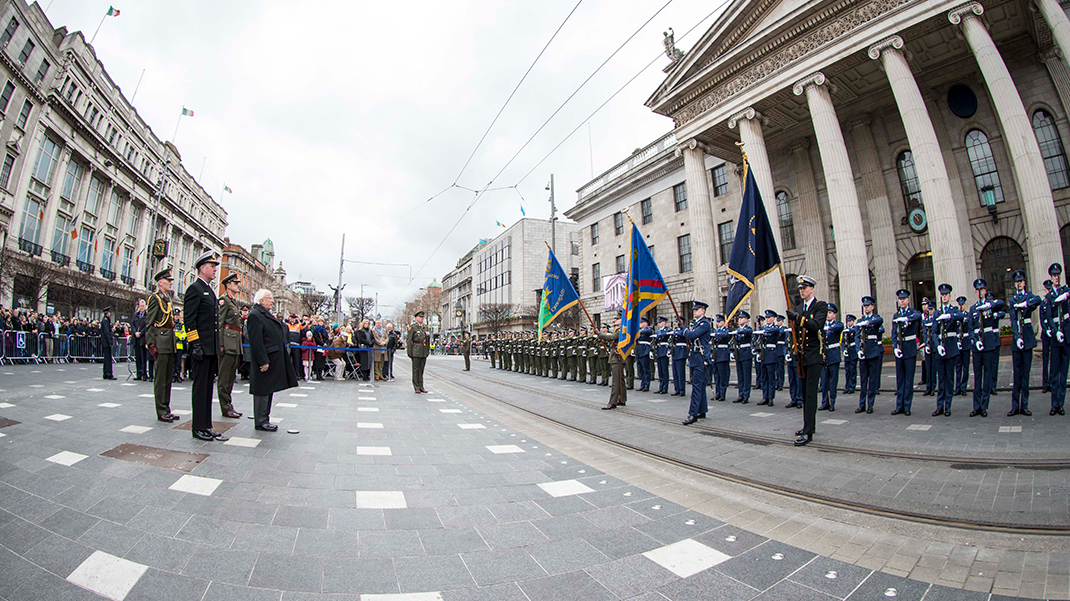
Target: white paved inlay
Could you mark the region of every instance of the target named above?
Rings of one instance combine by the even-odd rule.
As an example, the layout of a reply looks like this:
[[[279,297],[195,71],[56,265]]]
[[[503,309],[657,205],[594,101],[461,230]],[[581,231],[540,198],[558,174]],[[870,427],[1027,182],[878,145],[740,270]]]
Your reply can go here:
[[[443,597],[441,592],[417,592],[419,593],[381,594],[360,594],[360,601],[443,601]]]
[[[250,447],[248,448],[256,447],[261,441],[261,439],[245,438],[232,436],[228,441],[224,442],[224,445],[238,446],[243,447]]]
[[[47,395],[43,398],[55,400],[66,398],[62,395],[58,395],[52,394],[54,395]]]
[[[643,553],[644,556],[682,578],[687,578],[691,576],[732,558],[731,557],[692,539],[686,539],[676,543]]]
[[[462,429],[485,429],[486,427],[485,425],[476,423],[463,423],[457,425]]]
[[[154,398],[154,395],[152,394],[139,394],[141,395],[137,395],[141,398]]]
[[[1022,433],[1022,426],[999,426],[999,433]]]
[[[104,391],[104,389],[94,388],[89,388],[85,390],[88,392],[100,392]]]
[[[663,403],[668,402],[668,399],[647,399],[647,402],[652,403]]]
[[[358,407],[357,410],[359,412],[378,412],[380,408],[372,407]]]
[[[356,508],[363,508],[382,509],[393,508],[407,508],[407,503],[403,491],[356,491]]]
[[[130,387],[137,386],[137,384],[131,383],[122,383],[121,386],[126,386]],[[67,383],[71,383],[73,382],[69,382]]]
[[[833,425],[840,425],[844,424],[848,422],[848,420],[840,419],[828,419],[821,422],[822,424]]]
[[[751,416],[760,418],[769,417],[770,417],[776,414],[773,413],[763,412],[759,412],[751,414]]]
[[[144,426],[130,425],[119,430],[123,432],[138,434],[142,434],[151,430],[153,428]]]
[[[427,399],[425,399],[429,402],[446,402],[445,399],[433,398],[435,399],[429,398]]]
[[[456,413],[462,413],[462,410],[458,409],[441,409],[440,412],[443,413],[451,413],[449,414]]]
[[[29,387],[40,388],[44,387],[44,385],[36,384],[30,384]]]
[[[363,429],[383,429],[383,423],[358,422],[356,427]]]
[[[288,396],[292,397],[301,398],[307,397],[307,394],[293,393],[292,393]]]
[[[538,486],[553,497],[560,497],[581,494],[595,491],[593,489],[575,479],[558,481],[542,483],[538,483]]]
[[[0,404],[0,408],[4,409],[14,407],[15,405],[10,403],[4,402]]]
[[[48,420],[60,422],[71,418],[72,416],[61,414],[55,414],[44,417]]]
[[[496,454],[521,453],[526,452],[519,447],[515,445],[491,445],[486,447],[487,449]]]
[[[362,396],[358,396],[358,400],[367,401],[373,401],[378,400],[374,397]]]
[[[48,461],[65,466],[70,466],[87,458],[88,456],[68,451],[63,451],[45,459]]]
[[[114,408],[119,407],[122,405],[118,403],[106,402],[105,403],[101,403],[96,406],[100,407],[109,408]]]
[[[6,437],[7,435],[1,432],[0,433],[0,437]]]
[[[174,409],[170,412],[175,415],[191,415],[193,411],[187,410],[182,410]]]
[[[392,455],[391,447],[362,446],[357,446],[357,455],[382,456],[388,456]]]
[[[148,566],[117,557],[101,551],[96,551],[66,577],[67,581],[103,596],[118,601],[123,601],[138,581],[147,570]]]
[[[294,408],[298,407],[298,405],[293,403],[275,403],[274,406],[278,408]]]
[[[205,496],[210,496],[222,482],[222,480],[189,475],[183,475],[174,483],[168,489]]]
[[[172,391],[185,391],[186,389],[186,387],[177,387],[173,386],[172,389]]]
[[[912,424],[914,425],[907,426],[906,430],[923,431],[928,431],[933,426],[930,424]]]

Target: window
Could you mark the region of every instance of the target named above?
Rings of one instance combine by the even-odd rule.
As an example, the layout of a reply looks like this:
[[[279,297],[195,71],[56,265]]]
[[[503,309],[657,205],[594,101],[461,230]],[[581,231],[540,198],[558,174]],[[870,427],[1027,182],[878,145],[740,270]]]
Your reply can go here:
[[[13,84],[9,80],[5,85],[2,92],[0,95],[0,112],[6,112],[15,89]]]
[[[40,203],[31,197],[28,196],[19,237],[35,244],[38,242],[38,236],[41,228],[42,210]]]
[[[620,235],[624,232],[623,217],[622,212],[618,212],[614,214],[614,227],[615,235]]]
[[[18,59],[21,64],[25,64],[35,47],[33,41],[28,39],[25,44],[20,54]]]
[[[972,130],[966,134],[965,143],[979,196],[981,206],[990,206],[1004,201],[1003,193],[997,169],[987,136],[979,130]]]
[[[61,189],[61,198],[73,201],[80,187],[84,169],[81,163],[72,159],[68,164],[63,185]]]
[[[125,278],[129,278],[133,261],[133,248],[128,246],[123,248],[123,256],[121,276]]]
[[[678,212],[687,208],[686,182],[681,183],[673,186],[675,209]]]
[[[1070,175],[1068,175],[1068,165],[1064,149],[1052,116],[1044,110],[1039,110],[1034,113],[1032,120],[1033,128],[1043,157],[1049,180],[1052,190],[1070,187]]]
[[[48,60],[43,60],[35,76],[34,82],[39,83],[43,80],[47,73],[50,67]]]
[[[720,245],[720,260],[721,264],[727,264],[731,256],[732,248],[734,241],[734,234],[733,221],[728,221],[718,225],[718,229]]]
[[[113,239],[105,237],[104,244],[104,252],[102,258],[101,269],[105,271],[112,271],[113,264],[115,253],[116,242]]]
[[[5,158],[2,168],[0,171],[0,187],[7,188],[9,183],[15,157],[9,154]]]
[[[728,184],[726,170],[726,166],[723,164],[716,167],[712,170],[712,177],[714,188],[713,192],[715,197],[728,193]]]
[[[14,18],[12,18],[2,34],[0,34],[0,46],[6,46],[9,42],[19,26],[18,21]]]
[[[897,169],[904,201],[907,212],[922,205],[922,200],[919,181],[913,160],[911,150],[901,152],[896,161]]]
[[[590,228],[591,238],[591,244],[594,245],[598,244],[599,240],[599,233],[598,222],[592,224]]]
[[[130,236],[136,236],[137,232],[137,227],[140,223],[141,207],[139,206],[133,205],[129,213],[129,217],[127,225],[127,234]]]
[[[641,206],[642,224],[648,224],[653,221],[652,212],[652,200],[649,198],[641,201],[640,206]]]
[[[78,91],[78,87],[76,83],[72,81],[68,87],[65,95],[68,101],[74,103],[74,94]]]
[[[79,246],[77,260],[87,264],[91,264],[93,256],[93,241],[95,234],[93,228],[86,226],[84,223],[79,233]]]
[[[119,195],[118,190],[113,189],[109,209],[107,220],[108,226],[117,227],[120,221],[122,212],[123,200]]]
[[[598,292],[602,290],[601,277],[600,267],[600,263],[596,263],[592,265],[592,292]]]
[[[24,102],[19,114],[16,125],[21,129],[25,129],[27,122],[32,110],[33,106],[32,102],[27,98]]]
[[[791,250],[796,248],[792,209],[790,203],[787,193],[783,191],[778,191],[776,195],[777,210],[779,218],[781,238],[781,242],[783,246],[783,250]]]
[[[690,236],[689,234],[678,237],[679,269],[680,273],[692,272],[692,262]]]
[[[94,176],[91,180],[89,193],[86,200],[85,215],[82,221],[95,226],[98,213],[103,196],[104,183],[98,178]]]
[[[627,269],[626,266],[625,255],[618,255],[616,258],[616,273],[625,273]]]
[[[58,145],[47,135],[43,135],[38,154],[33,168],[32,175],[42,183],[48,185],[50,181],[56,162],[59,151]]]
[[[68,242],[72,228],[72,223],[69,218],[61,214],[57,214],[51,251],[61,254],[66,255]]]

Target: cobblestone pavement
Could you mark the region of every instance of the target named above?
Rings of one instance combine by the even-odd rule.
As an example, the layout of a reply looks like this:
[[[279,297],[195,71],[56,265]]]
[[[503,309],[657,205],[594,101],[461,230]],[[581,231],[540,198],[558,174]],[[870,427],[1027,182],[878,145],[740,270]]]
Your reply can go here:
[[[397,382],[379,385],[319,381],[276,396],[273,414],[280,433],[255,432],[250,419],[229,420],[229,443],[196,441],[187,431],[155,420],[149,383],[100,381],[98,365],[0,367],[0,418],[0,442],[0,597],[9,601],[36,599],[258,599],[366,601],[612,599],[1000,599],[1003,594],[1062,599],[1070,597],[1070,551],[1059,537],[989,533],[912,525],[796,501],[679,470],[491,403],[450,383],[463,376],[427,379],[433,394],[413,395],[400,362]],[[172,458],[166,451],[205,454],[179,471],[101,455],[124,443],[161,449],[147,460]],[[172,408],[188,410],[188,384],[176,386]],[[238,394],[238,409],[249,410],[252,397]],[[449,359],[433,358],[433,369],[449,369]]]

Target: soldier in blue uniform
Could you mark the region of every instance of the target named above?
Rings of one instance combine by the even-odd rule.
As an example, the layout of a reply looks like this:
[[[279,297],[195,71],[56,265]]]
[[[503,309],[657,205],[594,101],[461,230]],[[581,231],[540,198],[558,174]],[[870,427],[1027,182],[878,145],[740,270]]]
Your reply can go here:
[[[749,404],[751,388],[752,360],[753,356],[751,347],[753,335],[753,331],[749,324],[750,314],[741,309],[737,315],[737,327],[731,332],[734,338],[737,379],[737,385],[739,397],[733,403]]]
[[[778,350],[778,343],[782,336],[782,330],[774,323],[777,316],[775,311],[770,309],[765,312],[765,322],[762,326],[762,334],[761,338],[763,347],[762,361],[763,367],[761,372],[763,380],[761,388],[763,400],[757,405],[774,406],[776,387],[776,370]]]
[[[1009,417],[1019,414],[1027,416],[1033,415],[1028,408],[1030,375],[1033,349],[1038,345],[1031,315],[1041,304],[1041,298],[1027,290],[1025,271],[1020,269],[1013,272],[1012,277],[1014,281],[1016,292],[1008,302],[1013,341],[1012,354],[1013,375],[1012,380],[1012,407],[1008,413]]]
[[[775,371],[775,386],[777,391],[783,390],[785,379],[786,362],[788,339],[790,333],[789,329],[784,325],[785,316],[777,314],[775,323],[781,333],[777,343],[777,359]]]
[[[1052,284],[1052,289],[1045,297],[1049,305],[1048,329],[1052,338],[1049,363],[1049,385],[1051,389],[1051,408],[1049,415],[1065,415],[1064,405],[1066,390],[1068,363],[1070,363],[1070,302],[1070,287],[1061,284],[1062,265],[1054,262],[1048,269]]]
[[[936,388],[936,380],[933,375],[934,367],[933,346],[929,342],[932,338],[932,333],[935,323],[935,313],[936,303],[927,297],[923,298],[922,307],[923,314],[921,319],[922,337],[924,344],[922,364],[922,374],[921,383],[926,385],[923,396],[934,396]]]
[[[965,396],[970,371],[971,357],[971,346],[968,334],[969,332],[969,320],[964,317],[959,323],[958,344],[960,351],[955,370],[955,394]],[[959,296],[955,299],[960,311],[964,316],[969,313],[967,306],[967,298],[964,296]]]
[[[672,344],[671,337],[671,331],[667,326],[668,319],[662,315],[657,318],[658,328],[655,338],[657,367],[659,382],[659,387],[658,394],[667,394],[670,380],[670,368]]]
[[[914,388],[914,380],[917,362],[918,343],[922,314],[910,306],[910,291],[901,288],[897,293],[898,310],[893,318],[892,332],[891,336],[896,370],[896,406],[891,415],[910,415]]]
[[[765,350],[764,329],[765,319],[763,314],[759,312],[755,317],[755,321],[752,339],[752,353],[754,370],[753,389],[762,389],[764,384],[764,362]]]
[[[949,284],[944,283],[939,286],[940,298],[939,306],[933,315],[933,324],[930,330],[927,347],[931,352],[933,366],[930,376],[936,387],[937,407],[931,416],[950,416],[952,400],[956,383],[956,367],[961,358],[961,353],[959,348],[960,324],[966,319],[966,315],[950,303],[952,288]]]
[[[839,371],[842,355],[842,340],[844,324],[837,319],[838,313],[838,306],[834,303],[828,301],[826,321],[822,329],[822,342],[824,346],[824,354],[825,362],[821,375],[822,403],[818,410],[835,411],[835,405],[839,383]]]
[[[729,380],[729,365],[731,353],[730,349],[732,337],[730,332],[725,326],[725,317],[718,313],[715,317],[716,326],[712,333],[713,355],[713,364],[712,368],[715,375],[714,400],[724,402]]]
[[[637,338],[636,349],[640,378],[640,384],[639,391],[649,391],[651,380],[651,361],[650,354],[653,337],[653,329],[650,327],[648,318],[644,317],[640,319],[640,329]]]
[[[973,359],[974,379],[973,406],[970,417],[978,416],[987,417],[987,411],[991,394],[995,387],[997,380],[1000,341],[999,322],[1006,314],[1002,311],[1004,304],[1002,300],[986,298],[988,290],[986,281],[982,277],[973,281],[978,300],[971,306],[969,316],[970,331],[969,336],[974,349]]]
[[[860,367],[860,384],[861,388],[858,408],[854,413],[873,413],[873,408],[876,395],[880,385],[883,350],[882,337],[884,331],[883,318],[875,312],[875,299],[868,295],[861,298],[863,314],[856,324],[859,329]]]
[[[1053,287],[1051,280],[1044,280],[1043,285],[1046,291],[1044,297],[1042,297],[1039,314],[1039,328],[1041,335],[1042,357],[1042,393],[1051,393],[1050,382],[1050,357],[1051,333],[1047,326],[1050,318],[1051,310],[1051,305],[1047,299],[1047,293],[1050,293]]]
[[[673,383],[674,391],[671,396],[686,396],[686,379],[687,365],[689,354],[689,345],[687,339],[684,335],[684,330],[679,319],[674,322],[674,328],[672,332],[672,351]]]
[[[709,305],[700,301],[692,301],[692,308],[694,320],[688,329],[683,330],[683,335],[689,343],[689,353],[688,364],[692,371],[691,400],[688,417],[682,424],[687,425],[693,424],[698,419],[704,419],[708,408],[707,403],[706,383],[707,379],[706,370],[711,360],[711,325],[709,319],[704,315]]]
[[[844,394],[855,394],[857,379],[858,349],[857,340],[858,332],[855,326],[856,316],[852,314],[845,314],[845,327],[842,340],[843,354],[844,380]]]

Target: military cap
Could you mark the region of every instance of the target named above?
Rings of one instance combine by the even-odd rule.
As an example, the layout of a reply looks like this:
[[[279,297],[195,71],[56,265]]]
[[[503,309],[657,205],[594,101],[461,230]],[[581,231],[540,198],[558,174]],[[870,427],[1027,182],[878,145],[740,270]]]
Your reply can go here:
[[[1049,275],[1058,275],[1062,273],[1062,267],[1060,263],[1056,262],[1051,264],[1048,269]]]
[[[1024,270],[1018,269],[1013,272],[1012,275],[1013,281],[1017,282],[1026,280],[1026,275]]]
[[[178,315],[180,311],[180,309],[178,308],[173,308],[172,312],[174,316],[175,315]]]
[[[194,264],[196,270],[198,269],[203,265],[210,263],[216,265],[220,265],[219,255],[213,251],[208,251],[197,258]]]
[[[989,301],[994,300],[994,293],[991,291],[987,291],[986,289],[985,299]]]
[[[173,281],[174,279],[171,272],[172,268],[169,267],[162,270],[155,274],[154,279],[157,282],[164,279],[171,280]]]
[[[640,318],[640,322],[643,323],[645,323],[644,322],[649,324],[649,318],[648,318],[644,316]]]
[[[838,312],[838,307],[835,303],[829,302],[827,304],[827,310],[833,312]]]
[[[875,305],[875,299],[871,296],[867,295],[862,297],[861,302],[863,306],[871,305]]]
[[[1045,289],[1049,290],[1049,291],[1053,289],[1053,282],[1050,280],[1044,280],[1043,285]]]
[[[233,281],[237,282],[240,276],[236,273],[231,273],[222,280],[221,281],[221,285],[226,286],[229,282]]]
[[[904,288],[901,288],[896,291],[896,297],[901,299],[904,298],[910,298],[910,291]]]
[[[923,305],[933,308],[935,308],[935,301],[931,299],[927,298],[926,297],[923,301]]]
[[[973,283],[974,290],[987,289],[987,283],[984,278],[976,278]]]
[[[111,312],[112,308],[111,306],[107,306],[101,310],[105,313]]]
[[[966,303],[968,299],[964,296],[958,296],[956,299],[956,303],[961,305]]]
[[[781,321],[785,319],[785,316],[783,315],[778,314],[775,316],[777,321]]]
[[[764,314],[765,318],[775,318],[777,315],[775,311],[771,309],[767,309]]]
[[[419,311],[415,313],[414,317],[420,317],[425,315],[425,312],[423,311]]]
[[[743,310],[740,310],[737,315],[737,317],[745,318],[746,319],[750,319],[750,315],[747,311]]]
[[[725,316],[722,314],[717,314],[714,316],[715,320],[716,321],[725,321]]]
[[[950,294],[953,289],[951,285],[947,283],[943,283],[938,286],[938,290],[940,294]]]
[[[692,301],[692,308],[695,309],[707,309],[709,305],[707,303],[700,301],[694,300],[696,301]]]
[[[668,321],[667,317],[663,316],[658,316],[657,318],[657,322],[659,323],[666,322]]]
[[[848,321],[854,321],[858,318],[855,315],[851,314],[846,314],[845,316],[845,320]]]
[[[797,279],[797,288],[812,287],[816,286],[816,280],[809,276],[804,275],[800,275]]]

